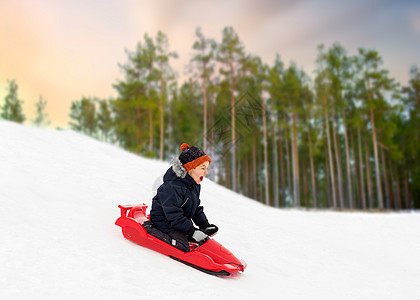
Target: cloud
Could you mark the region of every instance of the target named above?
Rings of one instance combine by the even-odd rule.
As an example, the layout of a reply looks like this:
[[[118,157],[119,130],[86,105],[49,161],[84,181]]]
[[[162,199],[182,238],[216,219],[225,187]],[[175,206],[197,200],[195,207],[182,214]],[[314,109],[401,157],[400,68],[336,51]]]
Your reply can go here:
[[[409,22],[412,29],[416,35],[420,35],[420,10],[416,10],[418,11],[414,11],[410,12],[409,18]]]

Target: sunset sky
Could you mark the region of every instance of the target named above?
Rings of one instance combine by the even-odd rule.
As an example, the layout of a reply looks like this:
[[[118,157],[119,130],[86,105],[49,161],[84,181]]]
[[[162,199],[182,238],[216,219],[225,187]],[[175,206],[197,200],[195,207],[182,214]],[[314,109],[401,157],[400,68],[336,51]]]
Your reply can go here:
[[[181,79],[186,78],[185,68],[191,57],[196,28],[201,26],[204,36],[220,41],[222,28],[232,26],[238,34],[247,52],[261,57],[265,63],[272,65],[277,52],[287,66],[292,60],[312,77],[318,45],[322,43],[329,47],[337,41],[347,50],[349,55],[356,55],[358,47],[377,50],[384,60],[384,66],[397,81],[405,85],[409,78],[409,70],[412,65],[420,66],[420,1],[359,0],[349,1],[325,0],[229,0],[175,0],[171,1],[109,0],[0,0],[0,105],[3,105],[8,79],[15,79],[19,87],[18,96],[24,103],[24,111],[28,124],[35,116],[35,105],[41,94],[47,102],[47,111],[53,127],[67,127],[71,101],[80,100],[82,96],[105,98],[117,96],[112,84],[123,77],[117,64],[128,61],[124,49],[133,50],[145,33],[154,38],[159,29],[169,37],[170,50],[178,52],[179,58],[170,63]]]

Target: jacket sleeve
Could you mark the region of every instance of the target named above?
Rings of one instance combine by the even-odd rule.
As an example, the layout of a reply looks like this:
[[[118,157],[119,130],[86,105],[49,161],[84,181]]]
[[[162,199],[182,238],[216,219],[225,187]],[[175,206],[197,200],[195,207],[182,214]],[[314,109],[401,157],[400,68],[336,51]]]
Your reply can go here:
[[[201,206],[199,205],[197,209],[195,214],[192,219],[193,219],[194,223],[201,229],[205,229],[206,228],[210,225],[206,216],[204,212],[203,206]]]
[[[184,201],[188,200],[183,198],[185,198],[186,190],[180,187],[169,185],[160,191],[160,195],[159,196],[163,211],[167,220],[169,221],[171,226],[176,230],[180,231],[184,233],[188,233],[193,225],[191,221],[185,216],[182,207]]]

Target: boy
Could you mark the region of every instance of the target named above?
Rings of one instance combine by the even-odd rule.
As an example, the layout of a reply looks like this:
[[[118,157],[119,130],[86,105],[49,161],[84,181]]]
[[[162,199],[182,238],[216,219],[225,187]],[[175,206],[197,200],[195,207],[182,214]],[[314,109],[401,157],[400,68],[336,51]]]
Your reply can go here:
[[[197,147],[190,147],[185,143],[180,146],[182,152],[178,158],[173,161],[173,165],[167,171],[163,178],[163,184],[158,188],[156,196],[152,199],[152,206],[150,214],[150,222],[145,222],[144,226],[148,233],[185,252],[190,251],[188,240],[194,242],[201,244],[210,236],[213,236],[218,231],[218,227],[209,223],[200,203],[200,184],[206,175],[208,174],[207,169],[211,161],[210,157]],[[192,221],[200,228],[195,228]]]

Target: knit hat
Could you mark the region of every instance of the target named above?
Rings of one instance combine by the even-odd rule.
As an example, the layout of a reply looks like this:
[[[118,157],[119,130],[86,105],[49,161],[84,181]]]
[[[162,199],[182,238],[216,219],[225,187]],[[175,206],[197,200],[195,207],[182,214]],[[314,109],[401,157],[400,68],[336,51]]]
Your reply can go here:
[[[180,148],[182,152],[179,157],[179,159],[183,166],[187,172],[195,168],[200,165],[206,161],[210,162],[211,164],[211,160],[209,156],[200,149],[198,147],[192,146],[190,147],[188,144],[184,143],[180,146]]]

